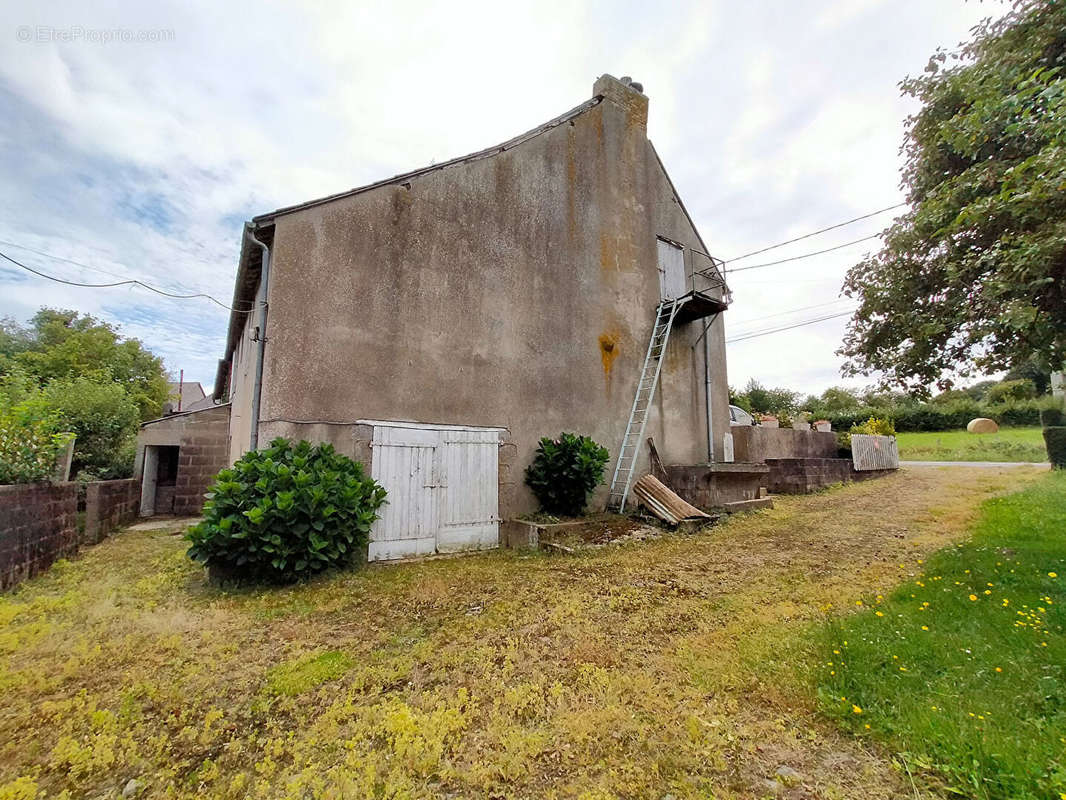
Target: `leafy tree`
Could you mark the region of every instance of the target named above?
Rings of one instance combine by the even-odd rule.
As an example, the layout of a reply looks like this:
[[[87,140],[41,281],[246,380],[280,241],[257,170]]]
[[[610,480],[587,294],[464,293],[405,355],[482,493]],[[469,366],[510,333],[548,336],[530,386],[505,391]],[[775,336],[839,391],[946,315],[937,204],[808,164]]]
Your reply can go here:
[[[1032,381],[1038,394],[1045,394],[1049,392],[1051,372],[1049,369],[1042,367],[1037,359],[1031,355],[1026,360],[1012,366],[1005,376],[1004,380],[1014,380],[1027,379]]]
[[[98,373],[53,381],[41,392],[46,403],[60,421],[62,429],[75,434],[74,455],[71,472],[84,478],[107,479],[126,477],[132,473],[134,451],[133,447],[138,429],[139,413],[137,406],[121,386]]]
[[[1035,398],[1037,393],[1033,382],[1027,378],[1018,380],[1006,380],[991,387],[987,392],[986,397],[989,402],[998,403]]]
[[[813,405],[821,411],[830,413],[842,411],[859,407],[861,403],[856,393],[843,387],[831,387],[826,389]]]
[[[17,424],[27,431],[36,431],[34,440],[44,441],[44,431],[73,432],[76,436],[72,471],[84,477],[105,478],[125,477],[131,474],[138,422],[159,416],[169,390],[162,362],[135,339],[123,339],[113,326],[77,312],[41,309],[25,328],[10,320],[0,320],[0,411],[9,419],[8,429],[14,431]]]
[[[71,379],[92,373],[97,376],[107,373],[106,379],[120,386],[136,406],[141,421],[158,417],[169,391],[162,360],[146,349],[137,339],[123,339],[114,327],[89,315],[82,315],[75,311],[44,308],[34,316],[28,329],[23,329],[6,320],[0,327],[0,355],[34,375],[43,386],[53,381]],[[0,359],[0,371],[9,371],[4,366],[4,361]]]
[[[936,52],[922,76],[903,80],[901,90],[921,102],[922,109],[908,120],[903,153],[907,159],[902,182],[911,208],[886,231],[883,250],[850,269],[844,285],[845,295],[861,299],[840,351],[847,359],[846,374],[881,372],[887,382],[924,396],[934,381],[941,389],[951,387],[945,374],[991,373],[1035,357],[1043,370],[1066,363],[1066,131],[1066,4],[1041,0],[1019,0],[1004,18],[977,26],[973,40],[955,53]]]
[[[743,394],[747,401],[751,411],[761,413],[791,413],[799,410],[800,393],[783,388],[765,388],[756,379],[750,379]]]

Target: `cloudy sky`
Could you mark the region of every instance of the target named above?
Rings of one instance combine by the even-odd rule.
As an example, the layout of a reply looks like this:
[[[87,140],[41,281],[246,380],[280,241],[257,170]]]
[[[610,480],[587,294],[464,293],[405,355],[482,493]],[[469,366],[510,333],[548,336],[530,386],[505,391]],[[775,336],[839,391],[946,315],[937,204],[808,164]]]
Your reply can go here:
[[[536,2],[510,9],[505,3],[256,3],[19,3],[3,0],[0,9],[0,144],[0,251],[49,274],[89,283],[136,277],[172,291],[202,291],[230,301],[242,221],[255,214],[358,185],[503,141],[584,101],[598,74],[633,75],[651,98],[649,132],[712,252],[727,259],[900,201],[898,156],[903,120],[914,107],[899,97],[897,81],[921,70],[937,46],[955,46],[981,17],[1000,13],[1002,5],[959,0],[714,1],[687,3]],[[25,320],[41,305],[80,309],[118,323],[164,358],[169,369],[210,385],[223,347],[227,312],[208,301],[170,301],[137,288],[85,289],[50,283],[0,261],[0,315]],[[806,260],[732,274],[735,301],[726,323],[731,338],[849,309],[838,295],[843,273],[875,241]],[[729,346],[729,382],[740,387],[751,377],[811,393],[841,382],[836,350],[847,318],[736,342]],[[877,233],[892,219],[886,214],[734,265],[740,267],[798,255]]]

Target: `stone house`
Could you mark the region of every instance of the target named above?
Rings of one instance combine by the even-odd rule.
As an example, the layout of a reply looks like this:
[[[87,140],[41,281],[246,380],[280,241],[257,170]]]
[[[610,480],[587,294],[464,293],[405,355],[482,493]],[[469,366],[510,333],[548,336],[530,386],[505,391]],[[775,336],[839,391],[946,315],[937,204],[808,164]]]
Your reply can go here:
[[[625,476],[647,470],[649,436],[665,462],[702,465],[722,458],[729,439],[728,395],[722,313],[730,302],[723,278],[647,136],[648,100],[639,84],[605,75],[596,81],[590,101],[502,145],[351,190],[263,214],[245,224],[229,327],[213,399],[229,403],[228,462],[278,436],[333,442],[339,450],[363,462],[390,494],[372,537],[371,560],[498,545],[500,521],[537,508],[522,478],[541,437],[568,431],[589,435],[610,450],[609,480],[628,432],[619,480],[594,498],[600,506],[626,489]]]

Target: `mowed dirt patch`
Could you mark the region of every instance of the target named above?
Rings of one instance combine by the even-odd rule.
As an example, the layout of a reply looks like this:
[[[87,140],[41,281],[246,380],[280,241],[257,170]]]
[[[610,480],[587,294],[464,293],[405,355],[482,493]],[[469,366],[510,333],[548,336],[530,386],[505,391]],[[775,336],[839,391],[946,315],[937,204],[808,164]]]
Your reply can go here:
[[[1039,473],[1022,469],[922,469],[805,497],[779,498],[774,510],[739,518],[695,536],[670,536],[568,555],[510,552],[365,569],[290,588],[223,591],[205,584],[202,572],[186,560],[181,539],[161,532],[125,532],[0,600],[0,784],[83,798],[117,796],[131,784],[139,797],[418,797],[745,798],[750,797],[891,798],[910,792],[891,758],[818,718],[804,681],[788,668],[810,625],[921,571],[920,558],[963,535],[981,499],[1019,487]]]

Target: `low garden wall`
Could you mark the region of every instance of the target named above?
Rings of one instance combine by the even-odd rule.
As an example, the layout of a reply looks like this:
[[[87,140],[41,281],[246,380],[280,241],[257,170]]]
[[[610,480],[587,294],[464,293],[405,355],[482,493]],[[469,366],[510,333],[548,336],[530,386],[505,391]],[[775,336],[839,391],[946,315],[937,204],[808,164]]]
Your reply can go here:
[[[851,459],[823,458],[780,458],[767,459],[766,463],[769,468],[766,485],[769,492],[781,494],[802,494],[814,492],[834,484],[880,477],[892,473],[895,469],[876,469],[860,471],[856,470]]]
[[[55,560],[74,555],[78,548],[77,511],[77,485],[69,482],[54,484],[0,485],[0,589],[6,589],[49,568]]]
[[[792,458],[835,458],[838,450],[836,435],[832,432],[827,432],[786,428],[773,428],[762,426],[733,426],[730,431],[733,437],[735,462],[763,462],[769,459]]]
[[[136,519],[139,511],[140,497],[140,481],[134,478],[117,480],[91,482],[86,485],[85,512],[85,526],[80,538],[81,544],[95,544],[101,541],[112,531]]]
[[[56,559],[75,556],[80,545],[95,544],[103,540],[112,531],[134,520],[139,512],[140,482],[135,479],[118,480],[84,483],[85,507],[84,525],[79,533],[78,514],[79,483],[73,482],[0,485],[0,590],[8,589],[28,578],[47,570]]]

